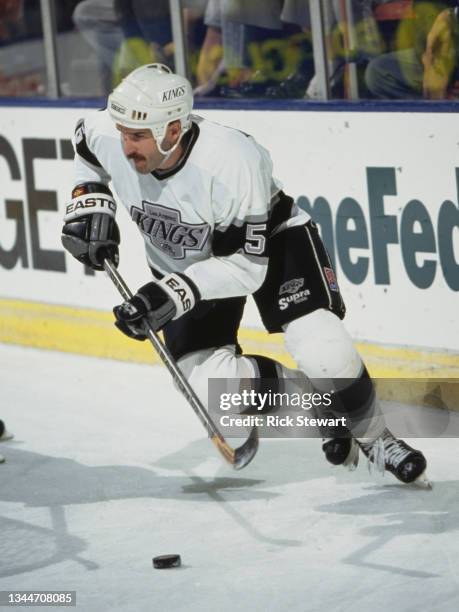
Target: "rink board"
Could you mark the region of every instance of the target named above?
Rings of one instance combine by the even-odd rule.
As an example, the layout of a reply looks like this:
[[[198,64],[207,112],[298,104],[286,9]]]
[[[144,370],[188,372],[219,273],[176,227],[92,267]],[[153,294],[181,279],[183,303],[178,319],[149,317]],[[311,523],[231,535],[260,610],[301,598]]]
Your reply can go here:
[[[337,270],[338,278],[348,309],[346,324],[376,375],[459,377],[457,294],[459,287],[459,229],[457,143],[454,129],[455,113],[323,112],[203,110],[199,114],[253,134],[272,154],[276,176],[282,181],[285,191],[295,197],[299,205],[314,214]],[[112,331],[109,310],[120,299],[104,275],[87,275],[80,264],[65,253],[60,243],[61,218],[72,181],[72,150],[70,140],[76,119],[95,110],[78,108],[1,107],[0,120],[0,288],[0,341],[108,356],[112,351],[117,358],[141,361],[149,350],[117,338]],[[121,271],[134,289],[148,278],[141,240],[123,209],[118,215],[122,233]],[[249,339],[251,348],[288,360],[280,339],[266,336],[253,305],[249,305],[244,320],[243,343]],[[82,326],[80,313],[91,322],[88,328]]]

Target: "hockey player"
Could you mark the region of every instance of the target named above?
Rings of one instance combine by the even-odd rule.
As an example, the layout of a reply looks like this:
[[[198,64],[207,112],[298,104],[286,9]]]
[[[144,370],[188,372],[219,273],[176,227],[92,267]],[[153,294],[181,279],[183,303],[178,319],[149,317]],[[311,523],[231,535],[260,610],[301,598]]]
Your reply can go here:
[[[155,63],[135,69],[109,96],[108,107],[77,123],[75,135],[75,179],[71,202],[65,212],[62,243],[79,261],[100,271],[107,256],[117,263],[120,235],[115,218],[116,206],[112,188],[144,238],[147,260],[153,276],[130,300],[114,308],[115,325],[130,338],[145,340],[143,321],[146,316],[155,330],[163,330],[166,344],[203,403],[207,403],[208,378],[257,379],[290,378],[293,372],[267,357],[242,355],[236,336],[247,296],[252,293],[267,331],[284,333],[286,346],[303,376],[322,381],[325,390],[332,380],[354,437],[336,437],[322,446],[330,463],[356,465],[359,447],[372,462],[392,472],[401,482],[413,482],[423,474],[426,464],[423,454],[392,436],[378,413],[372,381],[341,321],[346,311],[332,267],[313,220],[286,195],[273,175],[269,153],[250,136],[191,114],[193,101],[190,82],[163,66]]]

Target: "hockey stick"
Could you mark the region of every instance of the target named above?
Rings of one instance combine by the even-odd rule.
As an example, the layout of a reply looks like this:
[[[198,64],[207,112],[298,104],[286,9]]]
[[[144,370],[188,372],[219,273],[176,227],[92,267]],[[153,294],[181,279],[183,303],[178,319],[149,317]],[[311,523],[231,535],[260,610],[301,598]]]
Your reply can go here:
[[[254,458],[258,448],[258,433],[256,427],[253,427],[247,440],[239,447],[234,449],[229,445],[216,426],[178,366],[175,360],[147,320],[144,320],[145,328],[148,338],[177,385],[209,434],[212,441],[226,461],[233,465],[234,469],[242,469]],[[132,296],[131,292],[118,271],[110,260],[104,259],[104,266],[105,271],[116,287],[124,300],[129,300]]]

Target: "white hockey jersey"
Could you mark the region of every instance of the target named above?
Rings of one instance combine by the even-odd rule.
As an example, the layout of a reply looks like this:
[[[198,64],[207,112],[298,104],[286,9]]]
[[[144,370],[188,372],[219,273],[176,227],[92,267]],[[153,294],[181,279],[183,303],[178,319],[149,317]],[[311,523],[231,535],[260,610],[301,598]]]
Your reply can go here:
[[[123,152],[120,133],[106,110],[97,112],[78,123],[75,135],[75,186],[90,182],[97,182],[109,185],[119,201],[126,209],[143,236],[148,263],[158,273],[183,272],[196,284],[203,300],[246,295],[255,292],[262,284],[267,270],[269,235],[290,226],[305,223],[310,217],[282,193],[280,184],[272,177],[272,163],[268,152],[251,137],[239,131],[193,116],[192,131],[185,136],[185,154],[175,167],[167,171],[155,171],[146,175],[139,174]]]

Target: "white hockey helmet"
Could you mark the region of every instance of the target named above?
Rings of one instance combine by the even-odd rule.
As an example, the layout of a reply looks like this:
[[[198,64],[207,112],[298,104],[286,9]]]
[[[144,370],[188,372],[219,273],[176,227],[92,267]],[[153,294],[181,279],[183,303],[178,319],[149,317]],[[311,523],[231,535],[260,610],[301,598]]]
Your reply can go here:
[[[169,123],[176,120],[180,120],[183,134],[191,127],[190,115],[193,105],[193,96],[191,84],[187,79],[174,73],[166,66],[162,64],[153,63],[139,67],[129,74],[114,90],[108,98],[108,108],[110,115],[114,121],[128,128],[150,129],[160,149]]]

